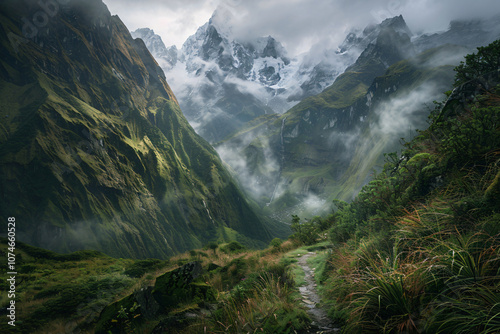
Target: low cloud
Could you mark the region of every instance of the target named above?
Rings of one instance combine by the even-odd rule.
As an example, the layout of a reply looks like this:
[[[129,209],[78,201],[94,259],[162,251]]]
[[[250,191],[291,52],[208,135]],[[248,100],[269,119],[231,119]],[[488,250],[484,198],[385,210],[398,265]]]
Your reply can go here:
[[[396,98],[392,98],[387,101],[383,102],[376,108],[375,112],[379,117],[376,131],[377,130],[383,134],[397,136],[407,134],[413,131],[418,127],[422,128],[426,124],[421,120],[426,118],[424,115],[428,112],[427,107],[431,104],[433,100],[437,100],[444,96],[437,88],[435,84],[431,83],[426,83],[412,90],[405,94],[402,94]]]
[[[356,149],[360,136],[360,131],[358,127],[348,132],[332,132],[328,138],[328,146],[337,153],[336,159],[349,161],[352,157],[353,153]]]
[[[327,208],[324,207],[328,204],[326,200],[314,194],[309,192],[305,197],[304,199],[300,205],[303,212],[310,216],[318,215],[324,213],[325,209],[327,209],[330,207],[329,202]]]
[[[444,99],[444,91],[451,88],[451,82],[446,83],[440,75],[431,79],[427,80],[418,86],[411,89],[407,89],[402,92],[393,92],[390,98],[376,106],[374,112],[378,117],[378,121],[374,129],[384,134],[394,136],[400,136],[409,134],[418,129],[422,130],[427,127],[426,116],[433,107],[432,101],[439,101]],[[414,64],[422,70],[432,71],[437,68],[444,66],[456,66],[462,61],[469,50],[464,47],[450,46],[437,52],[423,62],[417,64],[413,59]]]
[[[238,142],[227,142],[216,147],[217,152],[223,161],[229,165],[234,172],[234,175],[246,191],[254,198],[262,202],[263,198],[271,199],[273,195],[280,170],[280,166],[277,159],[271,149],[268,141],[268,137],[256,135],[254,132],[250,134],[238,136]],[[250,146],[252,142],[256,144],[254,152],[243,151]]]
[[[231,75],[229,75],[225,78],[224,82],[228,84],[234,84],[240,92],[244,94],[248,94],[252,95],[256,97],[261,101],[266,101],[272,96],[268,93],[263,85],[257,82],[253,81],[244,80]]]

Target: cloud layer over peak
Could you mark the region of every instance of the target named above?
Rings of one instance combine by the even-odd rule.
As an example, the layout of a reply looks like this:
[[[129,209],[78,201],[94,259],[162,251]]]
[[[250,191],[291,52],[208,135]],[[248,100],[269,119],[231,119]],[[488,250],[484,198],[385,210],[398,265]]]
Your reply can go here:
[[[313,45],[318,43],[327,44],[331,47],[339,44],[351,28],[363,29],[369,23],[380,23],[383,19],[402,14],[411,30],[417,33],[444,30],[448,27],[450,21],[460,19],[472,19],[480,17],[489,17],[500,14],[500,2],[496,0],[443,0],[438,2],[427,0],[374,0],[368,1],[328,0],[257,0],[250,1],[234,0],[192,0],[188,1],[176,0],[145,0],[140,2],[129,0],[104,0],[112,14],[118,14],[131,31],[145,26],[151,28],[164,39],[166,45],[176,45],[180,47],[187,37],[195,33],[197,28],[207,22],[216,8],[222,6],[234,12],[237,17],[238,25],[233,31],[242,40],[250,34],[266,36],[271,35],[283,43],[292,55],[306,51]]]

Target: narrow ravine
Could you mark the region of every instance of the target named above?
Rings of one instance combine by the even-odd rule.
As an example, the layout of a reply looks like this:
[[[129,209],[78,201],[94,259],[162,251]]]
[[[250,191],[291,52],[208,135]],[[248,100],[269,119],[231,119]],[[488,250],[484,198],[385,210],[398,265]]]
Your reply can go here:
[[[307,306],[308,310],[307,311],[313,321],[309,330],[302,333],[335,333],[341,329],[335,327],[331,320],[328,318],[326,310],[319,308],[320,298],[316,290],[317,285],[314,278],[314,270],[310,268],[307,262],[308,259],[317,253],[309,252],[299,258],[298,265],[301,267],[305,274],[305,279],[306,285],[299,288],[302,298],[303,303]]]

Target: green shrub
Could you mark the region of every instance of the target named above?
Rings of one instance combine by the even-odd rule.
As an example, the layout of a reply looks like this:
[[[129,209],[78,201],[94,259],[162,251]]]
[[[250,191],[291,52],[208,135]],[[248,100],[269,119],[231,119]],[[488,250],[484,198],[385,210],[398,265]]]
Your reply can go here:
[[[219,248],[223,253],[229,254],[232,253],[237,253],[242,252],[247,249],[246,248],[246,247],[236,241],[233,241]]]
[[[45,298],[54,296],[65,290],[70,287],[70,285],[64,284],[57,284],[59,285],[55,285],[48,288],[44,288],[38,293],[34,296],[34,300],[44,299]]]
[[[36,271],[37,267],[36,265],[30,264],[24,264],[26,265],[22,265],[20,271],[21,272],[25,274],[32,273]]]
[[[297,240],[306,245],[314,244],[319,237],[319,231],[316,225],[311,221],[301,222],[299,217],[295,215],[292,215],[292,219],[291,228],[294,233],[290,238]]]
[[[205,245],[204,249],[209,249],[213,251],[214,255],[216,254],[216,251],[219,246],[217,242],[210,242],[206,245]]]
[[[473,53],[465,56],[465,62],[461,62],[460,65],[455,68],[456,74],[455,83],[455,87],[489,72],[496,71],[500,68],[500,57],[498,56],[500,53],[500,40],[496,40],[487,46],[479,47],[477,53]]]
[[[247,299],[253,296],[256,282],[260,278],[260,273],[252,273],[241,279],[240,283],[236,284],[230,291],[231,297],[236,303],[245,301]]]
[[[284,242],[279,238],[276,238],[272,239],[269,245],[273,247],[273,249],[277,250],[281,249],[281,244]]]

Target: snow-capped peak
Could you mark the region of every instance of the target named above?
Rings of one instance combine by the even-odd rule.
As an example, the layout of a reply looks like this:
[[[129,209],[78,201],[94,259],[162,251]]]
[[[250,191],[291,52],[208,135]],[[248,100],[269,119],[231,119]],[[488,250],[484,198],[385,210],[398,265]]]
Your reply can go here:
[[[349,66],[353,64],[364,49],[370,44],[375,42],[381,32],[387,28],[399,34],[411,35],[402,17],[395,17],[361,31],[353,31],[338,49],[325,49],[324,45],[312,48],[310,52],[290,59],[284,46],[272,36],[251,36],[247,34],[241,40],[233,34],[237,26],[237,15],[228,6],[219,6],[207,23],[197,29],[196,33],[187,39],[180,50],[171,50],[176,56],[176,64],[164,67],[170,84],[180,103],[182,109],[188,119],[199,133],[214,141],[220,140],[224,132],[214,134],[208,121],[220,116],[227,122],[237,124],[242,121],[238,117],[245,117],[249,111],[255,116],[269,112],[268,108],[277,113],[283,113],[305,97],[317,94],[333,83],[336,78]],[[237,96],[251,96],[254,102],[247,105],[249,101],[244,99],[236,101]],[[143,31],[152,42],[151,31]],[[229,115],[228,110],[234,113]]]
[[[214,12],[208,23],[210,25],[214,27],[220,35],[228,39],[232,39],[232,26],[235,20],[235,16],[231,10],[225,6],[219,5]]]

